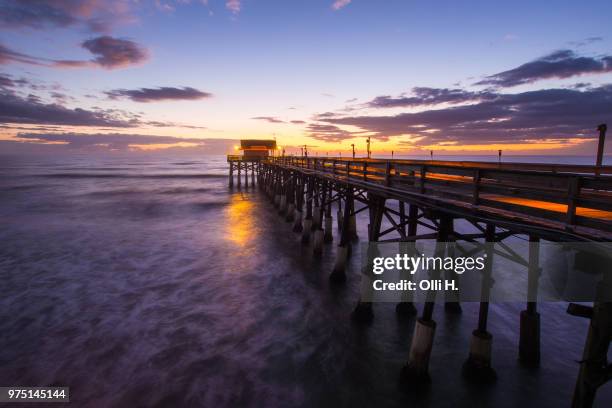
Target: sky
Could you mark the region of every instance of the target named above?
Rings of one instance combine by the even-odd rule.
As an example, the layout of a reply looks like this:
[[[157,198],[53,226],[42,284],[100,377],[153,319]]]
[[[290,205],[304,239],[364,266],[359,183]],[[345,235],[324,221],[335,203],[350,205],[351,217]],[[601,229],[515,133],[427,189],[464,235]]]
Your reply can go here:
[[[240,138],[276,138],[290,155],[306,144],[311,151],[333,155],[351,150],[351,144],[364,151],[366,138],[371,137],[374,154],[429,154],[430,149],[445,154],[490,154],[502,148],[507,154],[595,155],[598,125],[612,120],[612,1],[509,1],[315,0],[303,1],[221,0],[0,0],[0,151],[19,153],[181,151],[229,154]]]

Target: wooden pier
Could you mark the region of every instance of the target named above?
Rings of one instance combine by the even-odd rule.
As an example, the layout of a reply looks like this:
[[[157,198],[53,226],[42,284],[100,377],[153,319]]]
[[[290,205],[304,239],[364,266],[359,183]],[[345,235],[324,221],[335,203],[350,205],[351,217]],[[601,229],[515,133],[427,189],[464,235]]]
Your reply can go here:
[[[231,187],[237,170],[237,185],[248,185],[247,171],[251,170],[251,185],[256,178],[260,189],[268,194],[286,220],[293,223],[293,230],[302,234],[303,243],[312,242],[314,255],[321,254],[324,244],[333,241],[332,207],[336,209],[337,223],[340,235],[334,268],[330,275],[331,283],[340,284],[346,279],[345,271],[352,241],[357,233],[357,214],[365,210],[369,212],[368,242],[414,242],[425,239],[442,243],[456,241],[499,243],[514,235],[524,235],[532,242],[543,240],[560,242],[612,242],[612,166],[599,166],[451,161],[359,159],[297,157],[269,157],[253,160],[239,156],[228,156]],[[570,304],[568,313],[590,319],[591,323],[574,395],[573,407],[591,407],[597,388],[612,378],[612,369],[606,358],[612,334],[612,304],[601,299],[590,308]],[[433,319],[434,301],[430,298],[417,320],[407,363],[401,376],[407,385],[429,381],[428,364],[431,356],[436,323]],[[489,381],[496,376],[491,363],[492,334],[487,331],[488,303],[483,300],[464,369],[465,376]],[[538,365],[540,358],[540,318],[536,302],[529,301],[520,316],[519,358],[526,365]],[[539,254],[530,248],[529,258],[521,261],[526,267],[530,286],[537,289]],[[373,303],[359,301],[352,316],[359,322],[369,322],[373,317]],[[416,314],[416,307],[408,300],[397,304],[397,313]],[[465,220],[474,228],[472,233],[458,232],[454,227],[455,220]],[[599,285],[600,293],[612,291],[612,270]],[[445,311],[456,312],[461,310],[459,302],[446,302]],[[383,219],[390,227],[383,229]],[[517,257],[509,251],[508,257]]]

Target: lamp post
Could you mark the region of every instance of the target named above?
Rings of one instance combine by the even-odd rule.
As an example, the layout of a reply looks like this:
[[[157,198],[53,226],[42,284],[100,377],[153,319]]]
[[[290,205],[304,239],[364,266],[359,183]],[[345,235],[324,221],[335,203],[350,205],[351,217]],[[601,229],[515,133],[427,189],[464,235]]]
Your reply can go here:
[[[352,150],[352,157],[354,160],[355,156],[355,144],[351,144]]]
[[[371,156],[371,152],[370,148],[371,144],[371,139],[369,136],[367,139],[367,158],[369,159]]]
[[[502,151],[500,148],[498,151],[498,162],[501,163]]]
[[[596,162],[596,166],[598,167],[602,166],[604,149],[605,139],[607,129],[607,125],[605,124],[601,124],[596,128],[599,132],[599,138],[597,154]]]

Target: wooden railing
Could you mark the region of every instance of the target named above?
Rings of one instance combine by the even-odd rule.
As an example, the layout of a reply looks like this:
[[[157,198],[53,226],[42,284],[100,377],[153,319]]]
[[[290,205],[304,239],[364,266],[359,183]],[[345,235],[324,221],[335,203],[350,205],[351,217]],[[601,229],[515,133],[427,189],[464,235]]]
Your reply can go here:
[[[568,227],[581,226],[612,233],[612,175],[612,166],[592,166],[549,164],[433,161],[287,157],[270,157],[267,162],[304,169],[347,181],[385,187],[389,191],[414,193],[424,196],[450,200],[472,206],[483,206],[512,212],[527,216],[563,223]]]
[[[257,156],[234,155],[233,155],[227,155],[227,162],[258,162],[264,159],[264,158]]]

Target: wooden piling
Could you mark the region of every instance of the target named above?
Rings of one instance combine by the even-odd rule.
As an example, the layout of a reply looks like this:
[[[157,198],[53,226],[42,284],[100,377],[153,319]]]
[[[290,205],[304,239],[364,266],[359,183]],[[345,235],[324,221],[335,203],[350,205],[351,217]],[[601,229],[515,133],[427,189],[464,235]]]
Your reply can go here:
[[[591,408],[595,400],[597,389],[607,382],[612,380],[612,364],[608,363],[607,356],[612,338],[612,302],[608,301],[612,298],[612,276],[608,270],[603,273],[603,278],[598,284],[587,336],[573,397],[572,408]]]
[[[343,283],[346,279],[346,273],[345,271],[351,243],[351,238],[349,230],[350,209],[353,198],[353,189],[347,183],[345,190],[345,202],[343,224],[341,229],[340,240],[337,250],[337,254],[334,268],[330,276],[330,281],[333,283]]]
[[[527,309],[522,311],[520,315],[519,359],[524,364],[530,366],[538,366],[540,361],[540,315],[537,311],[537,290],[540,271],[539,264],[539,252],[540,238],[534,235],[530,235],[529,239],[528,272]]]
[[[371,244],[378,241],[385,209],[385,198],[374,194],[368,193],[368,202],[370,217],[370,223],[368,233],[368,241],[369,241],[366,268],[365,273],[368,278],[372,276],[372,266],[370,262],[378,253],[378,248]],[[352,315],[353,319],[362,323],[368,323],[372,321],[373,317],[373,313],[372,302],[369,300],[363,301],[360,299]],[[373,290],[370,282],[366,282],[365,289],[370,292],[370,297]]]
[[[430,382],[429,367],[429,362],[432,349],[436,326],[433,316],[436,292],[434,289],[427,292],[426,299],[421,318],[416,321],[409,354],[408,362],[402,371],[402,379],[405,384],[413,384],[411,385],[426,383]],[[449,216],[442,215],[439,220],[439,226],[436,247],[434,257],[443,257],[445,252],[445,245],[451,232],[452,224],[452,220]],[[432,279],[437,279],[439,275],[439,271],[432,271]]]
[[[463,366],[463,374],[466,378],[483,382],[488,382],[496,379],[496,374],[491,365],[492,343],[492,335],[487,330],[488,315],[489,309],[490,290],[493,283],[492,274],[492,268],[494,257],[495,225],[488,223],[485,229],[485,267],[482,272],[481,285],[481,300],[479,310],[478,324],[477,329],[473,331],[470,346],[469,356]]]

